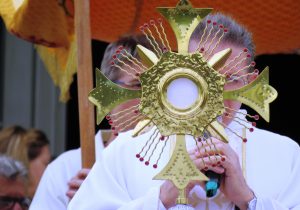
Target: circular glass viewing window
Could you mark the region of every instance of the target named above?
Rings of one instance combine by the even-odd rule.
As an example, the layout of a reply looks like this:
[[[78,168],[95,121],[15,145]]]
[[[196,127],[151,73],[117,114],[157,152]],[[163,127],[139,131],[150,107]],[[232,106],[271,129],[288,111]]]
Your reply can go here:
[[[179,109],[183,110],[188,109],[193,106],[196,102],[199,96],[198,88],[196,84],[191,80],[187,78],[178,78],[172,81],[171,81],[167,88],[167,99],[170,104],[176,108]]]

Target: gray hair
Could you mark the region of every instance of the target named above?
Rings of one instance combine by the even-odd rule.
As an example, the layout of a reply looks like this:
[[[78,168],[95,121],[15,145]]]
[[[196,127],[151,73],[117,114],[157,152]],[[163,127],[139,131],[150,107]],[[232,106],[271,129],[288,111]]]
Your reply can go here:
[[[24,179],[28,178],[27,177],[27,171],[24,165],[20,162],[11,158],[11,157],[1,154],[0,155],[0,177],[3,177],[7,179],[14,180],[20,177]]]
[[[217,24],[221,24],[226,28],[228,28],[228,32],[226,33],[222,39],[223,44],[224,43],[229,43],[246,48],[247,48],[249,52],[253,59],[255,51],[255,47],[253,42],[251,33],[245,29],[245,27],[240,25],[234,20],[230,17],[224,15],[220,13],[210,15],[206,16],[196,28],[191,36],[191,41],[199,42],[202,35],[205,27],[208,20],[211,20],[211,22],[216,22]],[[189,48],[192,49],[191,42]],[[212,31],[214,32],[218,31],[216,30],[218,29],[214,29],[217,31]]]
[[[135,58],[140,59],[137,52],[136,47],[139,44],[151,50],[153,50],[151,46],[144,35],[139,35],[135,36],[133,35],[131,36],[125,36],[116,41],[109,44],[106,49],[104,55],[101,65],[101,70],[104,75],[108,78],[113,81],[119,79],[120,75],[120,70],[117,68],[111,65],[113,55],[114,55],[120,46],[123,46],[123,50],[124,49]]]

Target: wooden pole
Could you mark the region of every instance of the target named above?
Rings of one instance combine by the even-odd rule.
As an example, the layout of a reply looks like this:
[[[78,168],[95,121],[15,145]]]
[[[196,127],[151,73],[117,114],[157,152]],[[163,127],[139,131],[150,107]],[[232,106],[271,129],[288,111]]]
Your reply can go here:
[[[77,42],[78,70],[77,76],[78,84],[78,97],[79,113],[80,135],[80,139],[82,159],[82,168],[91,168],[95,160],[95,140],[94,142],[95,133],[94,106],[88,100],[88,93],[92,90],[93,86],[92,62],[91,47],[91,40],[90,17],[90,0],[75,0],[75,30]]]

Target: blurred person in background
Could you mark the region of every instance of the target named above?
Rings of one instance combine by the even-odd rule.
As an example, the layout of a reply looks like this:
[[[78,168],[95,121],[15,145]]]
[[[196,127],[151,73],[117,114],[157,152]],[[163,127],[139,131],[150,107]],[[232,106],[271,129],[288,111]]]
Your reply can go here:
[[[27,176],[27,171],[25,167],[22,163],[11,158],[5,155],[0,155],[0,210],[27,210],[31,201],[27,198],[26,198],[25,194],[26,189],[25,184]]]
[[[19,126],[11,126],[4,129],[0,131],[0,153],[11,157],[23,163],[28,171],[27,187],[26,192],[29,197],[32,198],[36,190],[37,186],[44,171],[46,167],[50,161],[51,157],[49,146],[49,141],[45,134],[41,130],[31,129],[27,130]]]
[[[28,194],[31,199],[34,195],[39,183],[44,171],[49,163],[51,159],[51,155],[49,145],[49,141],[47,137],[42,131],[35,129],[29,129],[26,133],[24,137],[24,141],[26,142],[27,148],[27,155],[29,162],[28,168],[29,176]]]

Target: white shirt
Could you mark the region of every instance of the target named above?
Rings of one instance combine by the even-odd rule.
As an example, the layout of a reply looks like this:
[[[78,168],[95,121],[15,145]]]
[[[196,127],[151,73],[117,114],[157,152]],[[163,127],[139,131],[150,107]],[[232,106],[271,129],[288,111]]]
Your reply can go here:
[[[68,210],[154,210],[156,209],[163,210],[164,208],[159,199],[160,185],[164,182],[159,180],[151,180],[155,175],[159,173],[166,164],[169,158],[170,147],[168,145],[162,157],[157,169],[152,169],[151,164],[147,166],[139,161],[135,156],[141,149],[150,136],[151,131],[137,138],[132,138],[130,131],[120,135],[103,153],[101,162],[97,161],[85,181],[68,206]],[[300,210],[300,150],[298,145],[289,138],[260,129],[256,129],[253,133],[247,133],[246,159],[247,183],[255,193],[257,197],[257,201],[256,210],[285,210],[289,209]],[[189,193],[189,199],[196,209],[234,209],[234,206],[222,193],[218,193],[214,198],[206,199],[205,194],[201,187],[197,186]],[[231,146],[240,156],[241,144],[241,139],[237,138],[227,130],[229,137]],[[233,122],[228,126],[233,130],[240,133],[241,128],[238,124]],[[187,147],[192,142],[188,136]],[[157,151],[161,151],[159,145]]]
[[[63,153],[48,165],[42,177],[32,202],[30,206],[30,210],[66,210],[69,202],[69,198],[65,195],[68,189],[68,183],[78,172],[81,168],[81,150],[79,147],[78,149],[67,151]],[[95,147],[96,159],[99,160],[103,147],[101,132],[98,132],[95,137]]]

